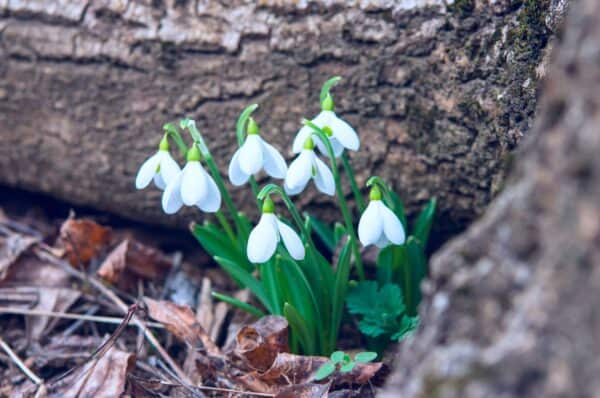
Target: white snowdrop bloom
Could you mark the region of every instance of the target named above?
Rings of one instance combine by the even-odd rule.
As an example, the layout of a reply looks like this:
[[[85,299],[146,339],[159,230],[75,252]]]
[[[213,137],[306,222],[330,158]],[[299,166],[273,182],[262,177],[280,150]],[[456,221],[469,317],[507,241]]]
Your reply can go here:
[[[381,193],[378,187],[374,186],[370,193],[370,202],[360,218],[358,229],[358,235],[361,242],[365,247],[374,243],[377,247],[382,248],[392,243],[399,246],[405,242],[405,232],[402,224],[394,212],[387,207],[381,199]]]
[[[265,263],[272,257],[276,250],[278,242],[282,241],[289,254],[296,260],[302,260],[305,256],[305,249],[301,239],[293,229],[278,219],[274,213],[274,205],[270,198],[266,198],[263,204],[262,214],[258,223],[250,233],[247,246],[247,255],[249,260],[253,263]]]
[[[304,144],[303,149],[295,160],[291,163],[286,175],[284,182],[285,191],[290,195],[294,195],[303,191],[311,178],[313,179],[318,190],[328,195],[333,196],[335,192],[335,182],[332,172],[326,164],[318,158],[314,151],[315,142],[309,135]]]
[[[168,142],[166,137],[163,137],[159,145],[159,150],[153,155],[144,161],[139,170],[136,176],[135,184],[137,190],[146,188],[153,179],[154,183],[159,189],[164,190],[167,184],[179,175],[180,169],[177,163],[170,155]]]
[[[360,146],[360,140],[355,130],[345,121],[337,116],[333,110],[333,101],[330,95],[322,103],[322,111],[311,121],[317,126],[323,130],[328,136],[333,150],[336,157],[340,156],[345,148],[354,151],[358,150]],[[307,138],[313,135],[313,129],[308,126],[303,126],[297,134],[293,143],[293,152],[298,153],[302,151],[303,145]],[[322,154],[328,154],[324,144],[318,137],[314,137],[315,142]]]
[[[162,207],[166,214],[175,214],[183,205],[192,206],[196,206],[206,212],[215,212],[220,208],[221,202],[221,194],[214,180],[204,169],[200,163],[200,152],[197,146],[194,144],[188,152],[186,165],[183,169],[167,186],[162,197]]]
[[[249,120],[247,136],[245,141],[241,147],[235,152],[230,162],[228,172],[231,183],[236,186],[240,186],[247,182],[251,175],[258,173],[263,168],[267,174],[274,178],[284,178],[287,171],[287,166],[283,157],[275,148],[260,137],[258,126],[251,117]]]

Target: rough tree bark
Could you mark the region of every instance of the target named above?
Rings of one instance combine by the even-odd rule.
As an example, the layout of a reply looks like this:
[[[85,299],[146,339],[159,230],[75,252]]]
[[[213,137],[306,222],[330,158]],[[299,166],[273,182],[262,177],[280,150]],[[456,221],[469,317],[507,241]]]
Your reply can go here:
[[[168,218],[161,214],[157,191],[134,192],[132,182],[138,166],[156,147],[162,123],[185,116],[196,118],[207,136],[221,166],[225,167],[234,149],[234,120],[245,105],[255,102],[262,104],[257,116],[265,136],[282,148],[288,148],[302,118],[318,112],[317,89],[326,78],[337,73],[345,78],[335,94],[339,111],[359,129],[364,149],[353,156],[361,183],[374,172],[388,179],[400,191],[411,213],[433,194],[440,198],[440,225],[448,232],[460,228],[481,212],[501,186],[508,155],[528,129],[535,106],[536,79],[544,73],[543,62],[549,40],[562,15],[564,0],[501,0],[305,1],[218,2],[214,1],[0,0],[1,61],[0,66],[0,183],[48,193],[74,203],[90,205],[130,217],[160,223],[181,222],[189,217]],[[326,211],[331,204],[310,194],[302,200],[318,204]]]
[[[401,345],[397,358],[397,368],[383,397],[597,397],[600,389],[600,319],[598,312],[600,301],[600,103],[600,3],[596,0],[581,0],[572,4],[569,23],[544,85],[540,111],[536,125],[519,154],[516,169],[503,192],[490,207],[485,216],[462,235],[446,246],[433,260],[431,280],[426,287],[427,296],[421,312],[423,324],[417,335]]]

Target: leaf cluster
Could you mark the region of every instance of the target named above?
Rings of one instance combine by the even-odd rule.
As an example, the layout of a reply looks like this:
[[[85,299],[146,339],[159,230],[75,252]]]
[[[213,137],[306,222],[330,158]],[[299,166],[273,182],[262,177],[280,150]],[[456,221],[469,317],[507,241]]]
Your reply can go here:
[[[330,361],[327,362],[320,366],[314,376],[314,380],[319,381],[325,379],[337,370],[342,373],[347,373],[353,370],[357,363],[367,363],[372,361],[377,358],[377,353],[373,352],[361,352],[356,354],[353,359],[349,354],[342,351],[335,351],[330,356]]]

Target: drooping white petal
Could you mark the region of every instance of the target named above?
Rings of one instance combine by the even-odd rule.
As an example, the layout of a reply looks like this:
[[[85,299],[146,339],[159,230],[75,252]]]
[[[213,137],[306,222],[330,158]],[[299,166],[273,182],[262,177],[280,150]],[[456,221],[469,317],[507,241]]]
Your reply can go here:
[[[264,213],[256,226],[250,233],[247,246],[247,255],[249,260],[253,263],[263,263],[269,260],[273,255],[276,249],[278,241],[278,234],[275,215],[271,213]]]
[[[166,187],[163,193],[162,198],[162,205],[163,211],[167,214],[173,214],[177,212],[183,205],[183,203],[180,192],[181,190],[182,173],[179,173]]]
[[[304,144],[306,140],[310,136],[312,132],[312,128],[311,128],[307,126],[303,126],[298,132],[293,142],[292,149],[293,153],[299,153],[303,150]]]
[[[166,185],[172,180],[179,174],[181,170],[179,166],[175,160],[171,156],[168,151],[160,150],[160,165],[159,172],[160,176]]]
[[[377,243],[383,233],[383,222],[380,209],[383,205],[380,200],[372,200],[363,213],[360,219],[358,227],[358,233],[359,239],[364,246]]]
[[[159,151],[144,161],[139,170],[136,176],[135,184],[137,189],[142,189],[148,186],[151,181],[156,173],[158,167],[160,163],[160,158]]]
[[[182,172],[181,191],[181,197],[185,205],[190,206],[194,205],[206,195],[207,185],[205,175],[203,172],[202,167],[199,161],[188,161]]]
[[[305,188],[307,184],[301,185],[298,186],[293,188],[287,185],[287,184],[284,180],[284,189],[286,193],[290,196],[296,195],[303,191]]]
[[[211,176],[203,169],[202,170],[207,186],[206,195],[198,202],[195,204],[203,211],[211,213],[216,212],[220,208],[221,204],[221,195],[217,185]]]
[[[334,178],[332,172],[326,164],[317,157],[315,156],[316,175],[313,177],[316,186],[318,190],[328,195],[333,196],[335,192],[335,183]]]
[[[380,213],[383,220],[383,230],[385,235],[388,240],[397,245],[402,245],[405,241],[405,232],[401,222],[391,209],[390,209],[382,203],[380,210]]]
[[[304,259],[305,255],[305,249],[303,244],[300,238],[296,232],[290,227],[286,224],[278,220],[277,221],[277,225],[282,239],[285,246],[291,257],[296,260],[300,260]]]
[[[359,149],[360,143],[358,136],[355,130],[346,122],[342,118],[337,117],[334,113],[334,116],[329,120],[330,125],[329,126],[333,133],[333,137],[339,141],[342,146],[348,149],[355,151]]]
[[[376,246],[381,249],[387,247],[390,243],[389,239],[384,235],[386,234],[382,234],[380,238],[376,243],[375,241],[375,246]]]
[[[161,173],[156,173],[153,178],[153,179],[155,186],[161,190],[163,190],[165,189],[167,184],[165,182],[161,175]]]
[[[239,162],[241,170],[248,175],[256,174],[263,166],[263,157],[261,141],[260,137],[256,134],[248,135],[243,145],[241,146],[239,154]]]
[[[336,136],[332,136],[331,138],[330,136],[330,142],[332,146],[333,151],[336,158],[340,156],[343,152],[344,150],[344,146],[334,137]]]
[[[230,162],[228,172],[231,183],[235,186],[240,186],[247,182],[249,178],[249,174],[244,173],[241,168],[239,162],[239,156],[240,148],[234,154]]]
[[[262,152],[264,156],[264,168],[266,173],[272,177],[281,179],[285,177],[287,170],[287,166],[285,160],[278,150],[271,145],[265,141],[261,139],[261,142],[263,150]]]
[[[314,161],[315,153],[311,150],[303,150],[300,154],[291,164],[287,172],[284,183],[286,187],[295,192],[299,188],[304,188],[312,176],[312,168]]]

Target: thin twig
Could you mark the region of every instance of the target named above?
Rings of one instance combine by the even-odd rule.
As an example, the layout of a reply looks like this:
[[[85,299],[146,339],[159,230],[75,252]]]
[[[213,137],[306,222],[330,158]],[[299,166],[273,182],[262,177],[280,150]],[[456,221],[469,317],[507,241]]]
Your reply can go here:
[[[56,258],[43,250],[36,250],[36,254],[42,258],[60,267],[73,276],[83,281],[88,283],[109,299],[114,302],[125,315],[128,311],[128,307],[115,293],[105,286],[98,280],[94,277],[86,275],[75,269],[65,262]],[[137,326],[144,330],[144,334],[149,342],[180,378],[190,384],[190,380],[180,367],[175,362],[148,328],[146,327],[145,323],[135,315],[132,320]]]
[[[81,320],[101,323],[116,324],[122,324],[122,318],[89,315],[83,314],[66,313],[38,310],[33,310],[20,308],[6,307],[0,307],[0,314],[13,314],[20,315],[43,316],[59,318]],[[164,329],[164,325],[154,322],[147,322],[146,326],[160,329]],[[133,327],[137,325],[129,325]]]
[[[0,336],[0,346],[8,355],[11,359],[28,378],[41,389],[45,389],[44,385],[44,381],[29,369],[22,361],[18,356]]]
[[[246,391],[226,388],[215,387],[199,385],[197,385],[192,388],[203,390],[224,392],[233,393],[243,395],[257,396],[266,397],[275,397],[275,394]],[[174,383],[163,381],[159,381],[162,385],[174,387],[179,385]]]

